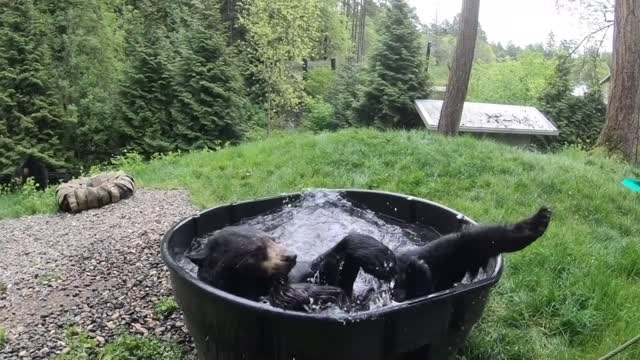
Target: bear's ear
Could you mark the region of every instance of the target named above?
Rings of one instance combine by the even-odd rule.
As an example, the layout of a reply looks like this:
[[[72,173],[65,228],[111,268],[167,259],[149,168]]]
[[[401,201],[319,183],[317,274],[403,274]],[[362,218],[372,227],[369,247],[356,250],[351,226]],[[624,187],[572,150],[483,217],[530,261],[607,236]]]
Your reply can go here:
[[[207,256],[209,252],[206,246],[199,249],[186,254],[185,255],[188,259],[198,266],[201,266],[204,260]]]

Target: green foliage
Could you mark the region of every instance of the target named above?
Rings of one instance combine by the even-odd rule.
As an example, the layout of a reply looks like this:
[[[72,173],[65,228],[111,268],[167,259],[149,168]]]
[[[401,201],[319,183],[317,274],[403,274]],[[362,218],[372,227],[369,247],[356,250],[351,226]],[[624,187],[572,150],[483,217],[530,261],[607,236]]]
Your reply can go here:
[[[62,279],[60,275],[54,272],[47,272],[43,274],[38,275],[36,280],[36,284],[40,286],[45,286],[43,287],[49,286],[53,283],[61,280]]]
[[[434,86],[442,86],[446,87],[447,86],[449,71],[448,67],[444,65],[440,65],[436,66],[437,65],[432,64],[429,68],[428,72],[429,78],[432,82]]]
[[[160,299],[156,304],[154,308],[155,315],[161,318],[167,318],[171,315],[178,310],[178,306],[173,296],[168,296]]]
[[[496,61],[496,56],[490,44],[485,41],[476,41],[476,47],[474,55],[474,63],[491,63]]]
[[[542,53],[527,52],[516,59],[484,64],[475,64],[471,77],[468,94],[468,100],[473,101],[525,105],[535,105],[545,88],[547,84],[554,74],[555,61],[546,59]]]
[[[333,106],[320,98],[316,98],[308,97],[305,102],[305,112],[303,120],[303,124],[306,129],[316,132],[328,130],[337,130],[342,124],[338,123],[335,118],[335,110]]]
[[[266,129],[299,125],[306,96],[303,90],[330,103],[333,72],[303,82],[300,67],[303,58],[337,57],[340,64],[354,48],[350,22],[361,18],[345,9],[346,3],[338,0],[287,1],[243,0],[221,2],[217,0],[135,0],[0,0],[3,11],[0,18],[0,173],[6,174],[13,171],[25,154],[32,154],[48,163],[51,170],[63,170],[67,167],[88,167],[103,162],[127,148],[147,157],[156,153],[218,147],[241,140],[246,133],[255,138]],[[363,56],[380,39],[375,27],[380,24],[386,4],[368,1]],[[354,101],[353,95],[338,106]],[[361,92],[357,86],[347,92]]]
[[[8,341],[8,338],[6,330],[4,328],[0,327],[0,350],[4,349]]]
[[[177,89],[177,99],[173,140],[177,144],[171,149],[185,150],[205,148],[216,148],[225,142],[236,141],[240,138],[240,123],[247,120],[249,114],[245,109],[248,105],[238,67],[234,65],[235,59],[230,49],[227,49],[225,40],[219,27],[220,19],[217,6],[209,1],[193,0],[190,3],[191,8],[185,29],[179,33],[176,43],[183,46],[176,65],[176,79],[173,86]]]
[[[339,67],[335,85],[328,95],[328,100],[335,110],[335,122],[341,127],[347,127],[357,125],[357,112],[360,105],[364,88],[364,77],[359,66],[352,61],[347,61],[343,66]]]
[[[65,342],[70,351],[56,355],[55,360],[81,360],[90,359],[92,354],[94,354],[98,344],[96,340],[88,336],[88,334],[78,327],[73,326],[65,329]]]
[[[445,20],[440,23],[435,23],[425,26],[425,31],[426,39],[432,43],[431,59],[434,66],[444,66],[451,63],[456,46],[459,27],[459,19],[457,14],[452,21]],[[476,47],[474,57],[474,63],[488,63],[496,61],[496,56],[493,45],[488,43],[486,34],[480,23],[478,31],[478,36],[476,40]]]
[[[305,74],[304,79],[304,86],[305,92],[308,96],[321,98],[326,100],[336,84],[336,73],[329,67],[322,66],[312,69]]]
[[[347,55],[350,47],[347,19],[345,15],[343,15],[339,9],[339,2],[344,2],[341,0],[319,0],[319,12],[320,20],[318,30],[312,35],[315,35],[310,56],[314,59],[337,58],[341,58]]]
[[[128,167],[134,164],[138,164],[143,162],[144,158],[143,156],[133,151],[127,151],[125,150],[119,155],[114,156],[110,161],[102,164],[91,167],[89,171],[90,174],[97,174],[101,172],[106,171],[120,169]]]
[[[601,89],[596,86],[589,91],[583,96],[573,96],[570,81],[570,65],[566,62],[560,62],[556,68],[555,76],[543,93],[540,100],[540,110],[557,125],[560,132],[558,137],[539,139],[539,143],[546,147],[556,148],[560,146],[577,145],[587,148],[593,147],[597,141],[606,120],[606,105],[601,98]]]
[[[128,55],[130,59],[129,66],[126,72],[126,80],[121,89],[122,117],[122,127],[117,129],[121,143],[118,145],[146,155],[173,150],[172,140],[174,122],[173,113],[176,96],[171,70],[172,55],[166,50],[171,48],[167,33],[171,18],[166,13],[169,9],[168,4],[163,7],[144,1],[139,3],[132,16],[132,27],[129,33]]]
[[[430,60],[434,66],[440,66],[445,67],[452,62],[457,40],[455,35],[448,34],[433,34],[428,38],[432,43],[431,56]]]
[[[78,327],[73,326],[65,329],[65,342],[69,351],[56,355],[55,360],[84,360],[88,359],[111,360],[177,360],[186,359],[185,352],[181,347],[174,343],[159,339],[151,336],[145,337],[135,335],[123,334],[105,346],[102,350],[98,350],[98,342],[87,334],[88,333]]]
[[[61,107],[51,87],[50,55],[46,42],[45,29],[33,5],[33,0],[0,0],[0,27],[0,174],[12,173],[26,154],[31,154],[49,163],[64,163],[70,160],[71,153],[63,146],[64,134],[66,127],[62,115]]]
[[[569,62],[572,68],[571,75],[570,77],[573,84],[585,84],[592,88],[598,86],[601,80],[603,80],[609,73],[609,63],[611,59],[611,54],[601,52],[599,48],[587,48],[584,53],[577,56],[574,60]]]
[[[239,24],[246,30],[245,42],[242,46],[248,75],[252,78],[251,93],[253,99],[263,104],[267,113],[267,127],[284,127],[287,116],[299,109],[303,99],[303,84],[301,76],[292,73],[290,66],[292,62],[299,63],[312,52],[313,42],[319,31],[320,9],[320,0],[241,0]]]
[[[130,19],[123,10],[122,0],[46,0],[39,2],[47,25],[49,42],[53,58],[52,69],[54,74],[55,92],[62,101],[64,109],[64,116],[67,121],[67,135],[65,139],[65,146],[73,151],[78,161],[85,164],[97,161],[103,161],[118,150],[113,135],[113,128],[119,127],[116,115],[117,98],[116,93],[123,76],[124,38],[123,23]]]
[[[178,360],[186,358],[184,352],[177,344],[169,342],[153,337],[145,337],[134,335],[123,334],[114,341],[106,346],[100,353],[98,360]]]
[[[509,43],[505,46],[500,43],[489,43],[480,28],[474,58],[474,65],[469,87],[468,100],[509,104],[517,104],[538,105],[538,101],[547,84],[554,75],[555,66],[558,58],[565,57],[577,45],[566,41],[556,42],[552,32],[545,46],[540,43],[532,44],[522,47]],[[452,59],[456,44],[457,25],[458,21],[456,17],[453,22],[445,21],[439,24],[431,24],[425,27],[425,41],[433,42],[429,70],[429,78],[436,86],[447,86],[449,72],[448,67]],[[584,84],[593,89],[608,73],[608,62],[611,54],[601,52],[597,47],[589,46],[581,53],[572,55],[570,81],[572,85]]]
[[[21,216],[43,213],[54,213],[57,209],[55,201],[55,192],[52,188],[48,188],[43,192],[37,190],[33,179],[29,178],[18,191],[13,191],[8,188],[0,186],[0,219],[7,218],[13,218]]]
[[[274,128],[294,128],[302,121],[316,129],[363,125],[391,128],[422,126],[413,107],[414,98],[428,96],[429,84],[423,70],[426,41],[433,42],[430,69],[434,83],[445,85],[458,29],[458,18],[427,26],[420,33],[414,12],[404,1],[366,1],[366,17],[352,8],[354,1],[326,0],[239,0],[235,1],[203,0],[37,0],[0,0],[0,143],[0,174],[10,174],[28,153],[46,162],[52,171],[71,167],[86,167],[100,163],[128,149],[147,157],[159,153],[207,148],[214,149],[246,139],[262,138]],[[565,52],[572,44],[550,38],[546,47],[536,44],[525,47],[487,43],[486,34],[480,28],[475,57],[476,62],[469,93],[471,100],[535,104],[552,73],[553,55]],[[608,56],[590,47],[573,62],[570,81],[592,86],[606,74]],[[302,58],[321,59],[336,56],[340,70],[338,74],[319,68],[303,75],[301,68]],[[369,65],[366,76],[358,68],[365,63]],[[357,66],[348,58],[356,52]],[[329,122],[330,104],[335,117]]]
[[[218,4],[210,0],[191,0],[179,3],[169,2],[161,5],[145,2],[140,3],[133,13],[129,54],[131,61],[121,95],[124,107],[121,132],[122,146],[145,156],[171,151],[207,148],[216,148],[227,142],[235,142],[241,138],[241,123],[253,114],[244,110],[248,107],[235,54],[227,45],[220,23]]]
[[[392,0],[390,7],[387,11],[382,25],[384,30],[381,37],[379,45],[371,57],[369,65],[369,76],[361,105],[358,110],[360,123],[381,128],[414,128],[420,126],[420,120],[415,108],[414,102],[416,98],[426,97],[429,91],[429,87],[424,69],[424,57],[421,52],[422,47],[419,42],[420,34],[416,24],[416,19],[413,9],[403,0]]]
[[[268,118],[267,113],[261,105],[253,103],[247,103],[245,109],[243,109],[247,115],[243,122],[240,125],[242,135],[244,141],[250,141],[260,138],[260,134],[269,135],[268,126]]]

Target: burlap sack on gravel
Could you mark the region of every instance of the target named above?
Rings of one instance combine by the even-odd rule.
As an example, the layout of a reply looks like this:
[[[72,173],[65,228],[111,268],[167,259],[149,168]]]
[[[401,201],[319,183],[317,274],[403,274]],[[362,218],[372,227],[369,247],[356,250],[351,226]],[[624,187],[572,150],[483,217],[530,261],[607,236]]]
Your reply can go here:
[[[98,174],[95,176],[78,178],[62,184],[56,189],[56,199],[59,207],[63,212],[76,213],[89,209],[98,208],[131,197],[135,191],[135,183],[134,178],[121,171]]]

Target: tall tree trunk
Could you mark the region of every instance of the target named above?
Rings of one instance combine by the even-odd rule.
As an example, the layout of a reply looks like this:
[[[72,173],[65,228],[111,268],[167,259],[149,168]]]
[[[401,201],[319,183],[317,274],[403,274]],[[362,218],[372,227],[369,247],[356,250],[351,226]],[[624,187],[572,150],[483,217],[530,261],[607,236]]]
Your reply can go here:
[[[357,59],[358,63],[362,62],[364,56],[365,44],[366,17],[367,9],[367,0],[362,0],[361,4],[360,13],[359,27],[358,32],[358,42]]]
[[[613,42],[612,69],[610,81],[610,90],[608,103],[607,122],[600,136],[599,144],[614,152],[621,152],[627,160],[637,162],[640,137],[640,0],[615,0],[615,13]]]
[[[357,36],[359,16],[358,17],[359,11],[359,0],[355,0],[353,4],[352,3],[352,7],[351,22],[352,20],[351,37],[352,43],[354,47],[353,50],[355,56],[357,53],[357,49],[358,43]]]
[[[469,80],[472,67],[478,28],[478,21],[480,0],[463,0],[460,24],[453,64],[449,73],[448,83],[440,116],[438,127],[438,131],[447,135],[453,135],[457,134],[460,123],[465,98],[467,93]]]

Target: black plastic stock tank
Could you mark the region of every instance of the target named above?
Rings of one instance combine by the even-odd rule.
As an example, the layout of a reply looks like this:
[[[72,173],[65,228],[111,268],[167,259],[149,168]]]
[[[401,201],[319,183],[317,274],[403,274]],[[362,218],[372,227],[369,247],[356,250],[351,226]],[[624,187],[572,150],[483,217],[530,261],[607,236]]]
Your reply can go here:
[[[472,327],[480,318],[492,287],[497,283],[502,273],[503,263],[501,256],[489,259],[483,270],[488,275],[485,279],[396,305],[340,317],[285,311],[235,296],[207,285],[186,271],[178,263],[194,238],[235,223],[244,218],[253,217],[281,207],[285,204],[300,198],[301,193],[224,205],[204,211],[177,224],[165,235],[162,245],[163,260],[169,269],[171,282],[177,302],[183,311],[188,330],[194,341],[200,359],[287,360],[312,360],[447,359],[452,359],[468,337]],[[384,192],[357,190],[335,190],[355,205],[404,221],[433,227],[443,234],[457,231],[461,225],[474,222],[458,212],[433,202],[403,195]]]

